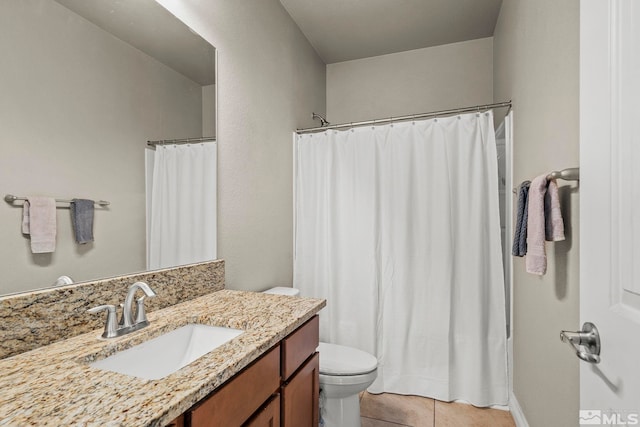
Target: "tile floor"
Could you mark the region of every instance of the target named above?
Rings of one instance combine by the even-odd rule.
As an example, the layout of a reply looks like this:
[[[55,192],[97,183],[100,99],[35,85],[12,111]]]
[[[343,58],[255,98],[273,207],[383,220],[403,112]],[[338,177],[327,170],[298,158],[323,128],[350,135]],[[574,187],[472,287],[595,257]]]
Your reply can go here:
[[[467,404],[442,402],[437,400],[415,396],[407,396],[385,393],[376,395],[365,392],[360,396],[362,427],[516,427],[510,412],[495,409],[479,408]]]

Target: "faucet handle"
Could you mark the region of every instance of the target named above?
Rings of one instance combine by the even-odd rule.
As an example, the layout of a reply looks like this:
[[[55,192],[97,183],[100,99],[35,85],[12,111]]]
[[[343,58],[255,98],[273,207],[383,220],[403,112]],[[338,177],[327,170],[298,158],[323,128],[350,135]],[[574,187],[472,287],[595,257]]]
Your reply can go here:
[[[120,327],[124,325],[124,320],[125,322],[124,315],[124,305],[125,304],[121,303],[117,306],[121,309],[122,315],[121,313],[120,319],[118,323],[119,328]]]
[[[146,317],[146,313],[144,304],[145,298],[148,296],[144,295],[142,296],[136,300],[136,321],[135,319],[136,324],[144,323],[148,323],[148,321]]]
[[[86,310],[92,314],[98,313],[105,310],[107,311],[107,315],[104,332],[102,335],[103,338],[111,338],[117,336],[117,332],[118,326],[116,308],[114,305],[102,305]]]

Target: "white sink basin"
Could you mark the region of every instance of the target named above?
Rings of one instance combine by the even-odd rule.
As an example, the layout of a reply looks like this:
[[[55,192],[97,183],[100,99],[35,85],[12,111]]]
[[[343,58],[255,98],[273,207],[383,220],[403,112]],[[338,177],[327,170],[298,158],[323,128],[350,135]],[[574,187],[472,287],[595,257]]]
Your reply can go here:
[[[118,353],[105,359],[91,363],[90,366],[101,369],[149,380],[155,380],[163,378],[179,370],[204,355],[234,338],[244,332],[237,329],[196,324],[190,324]]]

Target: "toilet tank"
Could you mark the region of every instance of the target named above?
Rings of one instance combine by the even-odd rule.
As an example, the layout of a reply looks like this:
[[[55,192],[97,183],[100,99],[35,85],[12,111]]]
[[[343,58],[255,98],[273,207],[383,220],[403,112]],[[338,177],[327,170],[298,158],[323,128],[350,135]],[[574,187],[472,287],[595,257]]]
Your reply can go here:
[[[263,293],[270,294],[286,295],[291,296],[299,296],[300,290],[289,287],[273,287],[263,292]]]

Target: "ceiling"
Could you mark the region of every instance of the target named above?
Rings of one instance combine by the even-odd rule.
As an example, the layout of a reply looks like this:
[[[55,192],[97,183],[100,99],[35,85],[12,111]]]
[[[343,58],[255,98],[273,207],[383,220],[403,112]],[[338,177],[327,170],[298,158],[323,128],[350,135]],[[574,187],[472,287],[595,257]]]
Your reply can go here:
[[[55,0],[59,3],[87,20],[201,85],[209,85],[215,83],[215,48],[160,5],[154,0],[137,0],[133,1],[111,0]]]
[[[324,61],[328,64],[338,62],[452,43],[492,36],[503,0],[299,0],[279,0]]]

